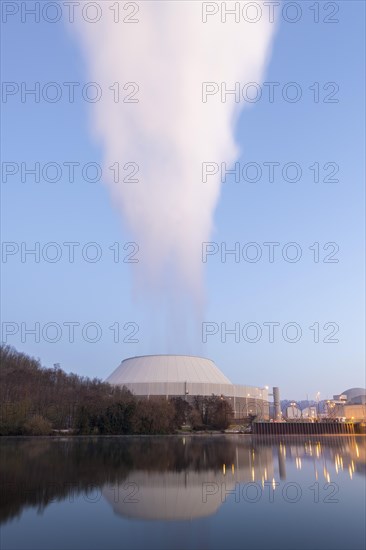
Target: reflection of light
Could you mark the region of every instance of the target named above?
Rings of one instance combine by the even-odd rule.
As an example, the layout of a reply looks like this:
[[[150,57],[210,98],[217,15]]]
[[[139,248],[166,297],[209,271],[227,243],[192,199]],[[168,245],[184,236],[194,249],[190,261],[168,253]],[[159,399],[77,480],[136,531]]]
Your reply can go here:
[[[255,479],[255,470],[253,466],[251,470],[252,477],[252,481],[256,480]]]
[[[340,455],[337,453],[335,457],[335,467],[337,475],[339,471],[339,467],[341,463],[340,460]]]
[[[316,455],[318,459],[320,455],[320,444],[319,441],[316,445]]]
[[[328,483],[330,483],[330,475],[327,471],[327,475],[326,478]]]
[[[264,488],[264,476],[262,476],[262,488]]]
[[[357,443],[355,445],[356,455],[358,459],[359,457],[359,449]]]
[[[223,473],[225,476],[226,472],[226,466],[227,465],[223,464]]]
[[[296,457],[295,461],[296,467],[296,469],[300,469],[302,468],[302,464],[301,459],[300,457]]]
[[[264,471],[264,477],[266,481],[267,479],[267,469],[265,466]]]
[[[275,478],[273,478],[272,483],[273,490],[275,490],[276,486]]]
[[[354,462],[352,459],[351,463],[351,467],[353,472],[355,471]]]
[[[233,463],[231,469],[232,471],[233,476],[235,472],[235,466]]]
[[[353,477],[353,475],[351,465],[349,465],[349,474],[351,480]]]
[[[307,442],[309,443],[305,443],[305,447],[306,453],[307,454],[310,456],[313,456],[313,449],[311,445],[311,441]]]
[[[185,445],[186,441],[185,437],[183,437],[183,445]]]
[[[316,469],[315,474],[315,479],[318,480],[318,473]]]

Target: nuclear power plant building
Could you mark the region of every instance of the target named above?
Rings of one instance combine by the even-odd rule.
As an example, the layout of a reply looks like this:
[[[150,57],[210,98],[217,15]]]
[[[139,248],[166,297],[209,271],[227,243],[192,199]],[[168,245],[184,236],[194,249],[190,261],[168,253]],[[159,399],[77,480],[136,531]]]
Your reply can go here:
[[[233,409],[235,418],[242,418],[253,414],[262,419],[269,419],[268,388],[263,388],[244,385],[235,385],[223,374],[213,361],[203,357],[176,355],[148,355],[129,358],[122,361],[121,365],[105,380],[110,384],[128,388],[133,394],[142,398],[149,398],[155,396],[160,396],[168,398],[181,397],[192,403],[196,396],[219,396],[229,401]]]

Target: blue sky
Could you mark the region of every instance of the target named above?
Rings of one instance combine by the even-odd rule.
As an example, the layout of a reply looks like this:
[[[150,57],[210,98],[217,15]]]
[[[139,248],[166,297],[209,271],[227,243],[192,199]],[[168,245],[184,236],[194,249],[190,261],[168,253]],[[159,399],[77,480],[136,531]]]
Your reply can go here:
[[[148,302],[134,291],[134,264],[115,263],[110,245],[135,241],[111,201],[109,190],[102,182],[68,181],[65,169],[59,182],[33,182],[31,175],[22,183],[18,174],[2,181],[2,239],[4,243],[59,243],[63,253],[59,262],[35,261],[29,255],[23,263],[19,252],[2,259],[2,328],[18,331],[7,336],[7,343],[40,359],[46,367],[58,362],[67,371],[104,379],[125,357],[150,353],[183,353],[198,354],[212,358],[233,382],[281,387],[283,397],[301,399],[319,392],[325,398],[352,386],[365,386],[364,347],[364,93],[364,2],[339,2],[338,24],[313,23],[308,2],[301,2],[304,16],[295,25],[280,19],[264,81],[280,83],[280,92],[286,82],[298,82],[304,96],[294,104],[277,97],[271,104],[263,93],[262,99],[243,110],[235,130],[242,166],[255,161],[264,171],[258,182],[228,180],[223,186],[215,215],[213,241],[233,249],[234,243],[256,242],[264,255],[256,264],[242,260],[236,263],[232,255],[221,263],[219,254],[209,257],[205,268],[206,306],[202,319],[182,315],[187,322],[167,323],[169,303],[160,298]],[[19,94],[2,101],[2,162],[27,163],[102,162],[101,144],[92,136],[89,105],[84,101],[49,103],[20,102]],[[6,82],[89,82],[85,59],[74,35],[66,23],[22,23],[17,15],[2,24],[2,79]],[[296,162],[303,169],[300,181],[291,183],[276,175],[274,183],[268,181],[263,163],[280,162],[279,170],[289,162]],[[258,342],[236,341],[233,335],[222,341],[221,324],[229,328],[255,323],[263,330]],[[95,264],[84,260],[80,251],[84,243],[98,242],[103,258]],[[320,260],[334,248],[322,249],[326,243],[337,243],[336,263],[314,262],[313,243],[320,243]],[[289,242],[297,242],[303,254],[297,264],[282,259],[281,250]],[[301,339],[290,344],[282,335],[282,328],[290,322],[301,328]],[[46,323],[57,323],[63,330],[58,343],[47,342],[55,335],[51,326],[48,337],[41,337]],[[334,88],[321,89],[328,81],[338,84],[337,103],[325,103],[321,100]],[[219,331],[202,342],[201,323],[212,323]],[[74,263],[69,263],[64,242],[79,242]],[[83,338],[82,329],[87,323],[96,323],[102,332],[98,343],[87,342],[96,334],[91,325]],[[39,342],[30,334],[25,334],[20,323],[29,328],[40,322],[41,333]],[[322,181],[333,167],[326,162],[339,165],[338,182]],[[268,262],[266,242],[278,242],[274,263]],[[315,103],[309,86],[319,81],[321,101]],[[323,342],[336,323],[338,343]],[[268,341],[268,322],[277,322],[273,343]],[[318,161],[321,182],[314,183],[312,167]],[[74,342],[70,342],[67,323],[76,322]],[[138,325],[135,342],[124,342]],[[319,322],[319,342],[314,342],[314,325]],[[121,327],[119,342],[114,341],[116,322]]]

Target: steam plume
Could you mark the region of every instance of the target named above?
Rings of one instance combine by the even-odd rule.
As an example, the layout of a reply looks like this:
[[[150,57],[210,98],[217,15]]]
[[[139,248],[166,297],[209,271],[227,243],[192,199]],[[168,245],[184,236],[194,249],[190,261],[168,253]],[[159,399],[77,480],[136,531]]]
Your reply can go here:
[[[201,182],[201,164],[206,161],[231,163],[238,157],[238,149],[234,140],[235,122],[245,102],[235,103],[233,96],[227,96],[227,103],[221,103],[219,94],[202,103],[202,82],[226,82],[229,89],[237,82],[260,82],[267,60],[274,28],[263,16],[259,23],[236,22],[229,15],[225,24],[220,21],[220,15],[208,18],[207,23],[202,22],[202,3],[193,1],[140,2],[139,24],[114,23],[106,15],[96,24],[81,23],[76,28],[87,58],[88,76],[103,87],[103,98],[93,106],[93,131],[102,145],[105,171],[112,196],[140,249],[138,269],[139,286],[157,288],[165,285],[164,274],[168,273],[173,291],[188,293],[196,303],[201,303],[203,295],[203,266],[201,260],[201,243],[209,240],[213,227],[213,217],[220,191],[220,174],[206,183]],[[139,164],[138,183],[115,183],[109,165],[133,162]],[[132,88],[124,91],[122,87],[127,81],[139,84],[138,103],[125,104],[122,100]],[[114,103],[113,93],[107,88],[117,81],[122,85],[120,103]]]

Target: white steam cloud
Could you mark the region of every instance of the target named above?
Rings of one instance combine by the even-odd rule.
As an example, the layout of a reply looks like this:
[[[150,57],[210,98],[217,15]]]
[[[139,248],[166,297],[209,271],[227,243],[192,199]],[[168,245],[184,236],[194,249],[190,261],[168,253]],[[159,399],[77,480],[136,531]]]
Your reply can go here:
[[[235,122],[245,102],[236,103],[233,95],[227,97],[226,103],[221,102],[219,93],[202,103],[202,82],[226,83],[227,88],[233,88],[236,83],[261,82],[268,57],[275,26],[266,19],[264,7],[262,19],[257,23],[235,22],[234,17],[228,15],[226,23],[221,22],[220,14],[207,17],[207,23],[202,22],[202,2],[188,1],[148,2],[139,3],[138,24],[113,23],[113,13],[105,14],[96,24],[84,23],[75,26],[87,58],[88,76],[103,88],[103,96],[93,107],[92,129],[103,148],[104,174],[109,174],[108,184],[113,198],[140,249],[137,270],[139,288],[155,289],[169,285],[173,292],[185,294],[202,305],[203,289],[203,266],[201,258],[202,242],[209,241],[213,228],[213,216],[220,192],[220,174],[210,178],[207,183],[202,183],[202,162],[233,163],[239,154],[234,138]],[[108,168],[118,161],[121,167],[129,161],[139,164],[138,183],[114,182],[113,171]],[[138,83],[137,103],[124,103],[122,99],[134,89],[123,90],[123,85],[128,82]],[[107,89],[116,82],[120,83],[120,101],[116,104],[113,91]],[[120,17],[126,16],[128,12],[121,12]]]

